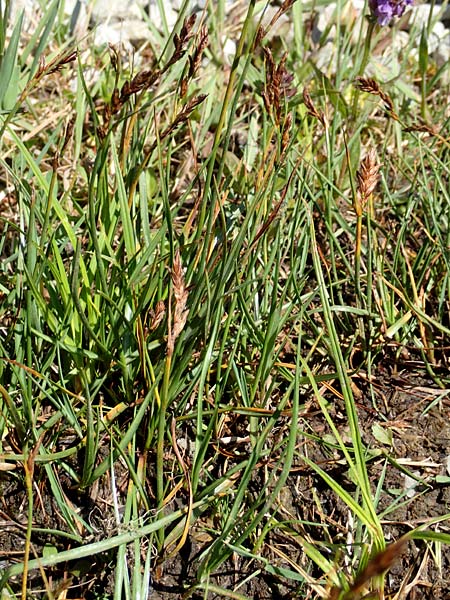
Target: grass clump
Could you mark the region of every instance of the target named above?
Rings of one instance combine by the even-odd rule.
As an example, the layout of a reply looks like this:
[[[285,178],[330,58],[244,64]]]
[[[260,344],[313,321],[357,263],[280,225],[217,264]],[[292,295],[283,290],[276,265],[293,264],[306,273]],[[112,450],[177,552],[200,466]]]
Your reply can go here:
[[[448,65],[440,68],[428,57],[423,35],[417,62],[407,58],[416,33],[412,25],[399,76],[385,84],[368,72],[384,30],[372,23],[365,47],[355,41],[355,31],[366,32],[364,15],[344,19],[345,4],[337,6],[334,50],[327,67],[317,65],[326,38],[313,42],[306,26],[312,8],[290,0],[274,8],[249,1],[237,26],[223,9],[191,16],[184,1],[174,31],[160,32],[131,59],[120,46],[101,51],[81,42],[58,46],[57,2],[43,14],[38,36],[20,39],[21,18],[8,40],[3,26],[3,68],[16,73],[18,93],[2,115],[0,415],[3,512],[12,524],[4,540],[2,584],[5,597],[164,597],[318,597],[323,598],[404,597],[428,578],[444,590],[443,566],[449,558],[446,509],[436,503],[448,484],[442,457],[445,428],[442,417],[448,405],[448,159]],[[235,55],[228,64],[222,48],[226,38],[237,34]],[[389,580],[382,575],[403,554],[404,570]],[[293,33],[289,39],[278,31],[288,23]],[[423,557],[418,568],[413,553]]]

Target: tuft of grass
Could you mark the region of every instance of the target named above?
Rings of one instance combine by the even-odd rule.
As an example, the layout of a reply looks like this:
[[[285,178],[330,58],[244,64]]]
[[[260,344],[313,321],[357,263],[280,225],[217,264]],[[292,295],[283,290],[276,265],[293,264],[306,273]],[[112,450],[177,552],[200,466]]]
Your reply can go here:
[[[57,597],[74,587],[85,597],[146,598],[163,586],[176,588],[178,597],[253,598],[259,588],[302,598],[356,599],[365,594],[386,598],[420,586],[411,548],[422,553],[433,574],[448,560],[448,516],[426,508],[445,479],[444,465],[423,463],[423,455],[431,453],[421,428],[425,416],[438,428],[448,400],[449,270],[448,64],[439,68],[428,54],[424,29],[417,60],[408,59],[417,32],[413,24],[405,50],[394,57],[402,69],[392,80],[371,76],[385,32],[375,28],[371,47],[358,43],[367,31],[363,15],[346,18],[346,3],[336,5],[333,51],[325,68],[321,56],[333,23],[318,42],[309,33],[313,6],[287,0],[276,6],[257,2],[239,3],[236,24],[220,1],[217,12],[210,6],[196,19],[183,1],[173,32],[164,18],[161,31],[152,31],[151,53],[144,45],[131,60],[121,47],[91,48],[88,40],[59,42],[66,25],[55,1],[44,12],[34,35],[22,35],[22,16],[9,31],[6,11],[0,11],[1,192],[0,239],[0,453],[2,505],[16,536],[3,536],[1,591],[10,598]],[[404,408],[391,392],[404,372],[434,392],[419,406]],[[388,584],[384,574],[403,552],[404,575]],[[407,517],[420,496],[424,512],[418,524]],[[400,487],[405,475],[418,485],[419,497]],[[224,44],[235,38],[235,54],[228,64]],[[289,23],[293,38],[278,32]]]

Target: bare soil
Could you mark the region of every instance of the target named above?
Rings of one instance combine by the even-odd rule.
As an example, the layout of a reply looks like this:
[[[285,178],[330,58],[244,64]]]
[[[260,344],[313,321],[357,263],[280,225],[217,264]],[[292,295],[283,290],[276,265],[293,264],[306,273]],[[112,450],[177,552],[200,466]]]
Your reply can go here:
[[[373,454],[368,466],[374,493],[379,485],[378,507],[387,541],[395,541],[410,530],[450,511],[449,459],[450,455],[450,390],[442,390],[422,374],[407,372],[393,376],[380,371],[373,404],[369,399],[368,387],[363,379],[355,379],[362,438]],[[299,453],[290,475],[280,495],[277,516],[288,522],[292,532],[318,545],[351,580],[358,569],[356,536],[348,509],[316,474],[301,459],[305,453],[350,492],[356,489],[338,451],[333,454],[320,440],[330,434],[321,413],[310,405],[299,424]],[[245,598],[259,600],[320,597],[307,584],[284,577],[282,569],[292,569],[295,564],[323,586],[326,582],[321,573],[310,564],[294,535],[285,535],[282,529],[274,528],[268,535],[261,555],[277,570],[269,573],[261,562],[235,555],[211,578],[209,585],[235,591]],[[411,540],[386,575],[384,597],[406,600],[450,600],[450,547]],[[195,527],[179,555],[154,568],[151,600],[168,600],[182,598],[224,598],[213,591],[196,590],[198,563],[212,539]],[[57,592],[54,597],[95,599],[112,597],[115,556],[113,552],[46,572],[48,583]],[[0,477],[0,567],[5,568],[23,558],[26,523],[26,495],[14,472],[3,472]],[[51,491],[46,489],[43,471],[35,475],[37,488],[31,548],[37,557],[50,545],[62,550],[76,545],[65,538],[43,534],[40,529],[49,528],[64,531],[65,525],[53,502]],[[86,520],[95,525],[99,540],[113,533],[113,514],[111,509],[107,477],[95,495],[68,488],[65,492]],[[334,421],[345,435],[347,426],[342,402],[331,387],[328,393]],[[29,589],[42,590],[33,592],[33,598],[46,598],[45,587],[38,570],[29,575]],[[432,530],[449,532],[449,521],[428,525]],[[315,432],[316,440],[304,436],[301,432]],[[347,549],[346,556],[336,551],[338,545]],[[11,586],[19,590],[22,583],[17,579]],[[255,487],[263,483],[255,476]]]

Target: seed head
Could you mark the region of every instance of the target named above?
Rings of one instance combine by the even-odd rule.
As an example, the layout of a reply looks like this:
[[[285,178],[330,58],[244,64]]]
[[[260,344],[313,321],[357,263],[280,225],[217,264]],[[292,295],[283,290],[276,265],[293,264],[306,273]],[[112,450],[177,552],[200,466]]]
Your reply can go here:
[[[374,190],[377,184],[379,177],[379,165],[377,162],[375,150],[371,149],[365,158],[361,161],[360,168],[357,172],[356,176],[357,178],[357,189],[360,202],[363,206]]]
[[[189,311],[186,307],[188,296],[188,291],[185,285],[184,274],[182,266],[180,254],[178,250],[175,255],[171,272],[175,302],[172,329],[169,325],[169,333],[167,345],[167,352],[169,356],[173,355],[176,340],[185,326]]]

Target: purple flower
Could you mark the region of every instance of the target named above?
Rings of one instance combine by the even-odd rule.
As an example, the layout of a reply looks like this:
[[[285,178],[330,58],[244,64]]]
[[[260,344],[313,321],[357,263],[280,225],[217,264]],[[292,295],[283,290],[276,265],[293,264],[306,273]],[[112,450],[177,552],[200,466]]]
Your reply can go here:
[[[412,4],[413,0],[369,0],[369,4],[371,12],[381,26],[387,25],[393,18],[402,16],[406,7]]]

